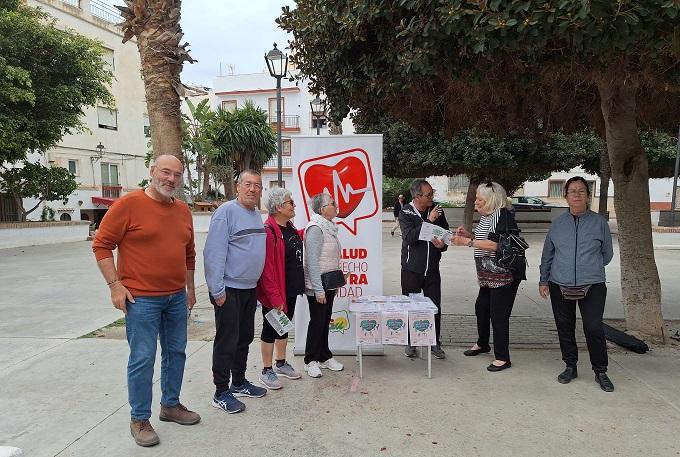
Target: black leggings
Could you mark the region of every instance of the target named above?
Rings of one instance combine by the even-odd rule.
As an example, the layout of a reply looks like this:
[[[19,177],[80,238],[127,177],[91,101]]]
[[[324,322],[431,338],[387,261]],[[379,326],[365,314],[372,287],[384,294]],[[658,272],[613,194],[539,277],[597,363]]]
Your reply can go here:
[[[333,357],[333,355],[329,348],[329,326],[332,315],[333,303],[335,295],[335,290],[325,292],[326,304],[319,303],[314,296],[307,295],[309,306],[310,321],[309,321],[306,341],[304,362],[307,364],[313,361],[322,363]]]
[[[509,320],[518,288],[521,280],[516,280],[511,283],[497,288],[480,287],[478,296],[475,305],[475,312],[477,319],[478,339],[476,344],[482,348],[489,347],[490,330],[489,326],[490,322],[493,329],[495,359],[503,361],[510,361],[509,348]]]
[[[265,316],[271,309],[264,306],[261,307],[263,319],[263,323],[261,335],[261,341],[267,343],[273,343],[277,340],[283,340],[288,338],[288,332],[283,335],[279,335],[266,318]],[[287,310],[286,315],[292,322],[293,318],[297,297],[287,297]]]

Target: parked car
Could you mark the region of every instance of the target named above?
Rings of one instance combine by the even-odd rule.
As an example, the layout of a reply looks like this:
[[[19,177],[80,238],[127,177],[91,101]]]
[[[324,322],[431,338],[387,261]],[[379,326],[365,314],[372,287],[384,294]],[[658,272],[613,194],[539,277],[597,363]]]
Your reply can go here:
[[[558,206],[546,202],[537,197],[529,196],[512,196],[511,199],[512,204],[517,211],[549,210],[552,208]]]

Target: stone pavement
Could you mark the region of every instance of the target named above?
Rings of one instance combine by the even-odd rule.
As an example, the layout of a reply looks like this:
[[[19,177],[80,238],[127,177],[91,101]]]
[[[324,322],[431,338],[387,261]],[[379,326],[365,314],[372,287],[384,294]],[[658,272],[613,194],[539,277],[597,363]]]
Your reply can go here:
[[[463,357],[460,346],[446,346],[448,359],[433,361],[433,380],[425,379],[426,361],[405,359],[400,347],[387,347],[384,357],[366,357],[361,380],[354,357],[339,357],[347,369],[339,373],[327,373],[320,379],[285,380],[284,388],[261,399],[246,399],[247,411],[229,416],[212,407],[211,341],[189,341],[182,401],[203,415],[201,424],[189,428],[157,421],[159,388],[156,380],[153,423],[161,437],[161,445],[148,449],[138,448],[129,436],[125,371],[128,349],[124,339],[77,338],[118,318],[120,314],[112,309],[87,242],[0,251],[0,446],[20,446],[26,456],[315,456],[389,456],[680,455],[677,432],[680,419],[680,356],[676,346],[658,348],[642,356],[614,348],[610,351],[610,373],[617,391],[604,394],[593,382],[586,354],[581,353],[580,378],[565,386],[554,381],[562,366],[559,351],[551,348],[524,349],[523,338],[534,346],[553,333],[549,303],[537,297],[535,272],[521,290],[513,315],[511,335],[513,368],[494,374],[484,370],[493,356]],[[442,269],[444,280],[444,327],[452,345],[461,345],[475,337],[471,314],[476,290],[470,252],[458,247],[445,254]],[[665,317],[680,319],[679,251],[661,248],[655,251],[662,281]],[[398,293],[398,241],[385,234],[385,293]],[[609,269],[609,318],[622,316],[616,297],[618,285],[616,261]],[[255,381],[261,368],[257,341],[251,347],[247,376]],[[212,314],[203,289],[193,319],[208,323]],[[540,253],[541,234],[530,234],[532,270]],[[680,234],[669,234],[657,245],[679,246]],[[293,365],[302,368],[302,359],[291,355]],[[204,236],[197,237],[201,247]]]

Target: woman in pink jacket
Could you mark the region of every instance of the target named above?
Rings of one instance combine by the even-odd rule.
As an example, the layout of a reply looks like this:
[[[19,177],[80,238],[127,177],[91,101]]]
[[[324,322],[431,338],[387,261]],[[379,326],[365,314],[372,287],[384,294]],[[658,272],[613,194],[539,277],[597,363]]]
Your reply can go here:
[[[266,252],[264,269],[257,286],[257,299],[262,304],[263,324],[261,336],[261,349],[263,364],[260,382],[269,389],[276,390],[282,387],[279,375],[291,379],[298,379],[302,376],[286,361],[286,351],[288,334],[279,335],[264,316],[274,308],[284,312],[292,321],[297,296],[303,294],[305,290],[303,263],[303,245],[301,234],[293,225],[291,221],[295,215],[295,206],[290,191],[274,186],[267,195],[267,207],[270,215],[265,223],[266,241]]]

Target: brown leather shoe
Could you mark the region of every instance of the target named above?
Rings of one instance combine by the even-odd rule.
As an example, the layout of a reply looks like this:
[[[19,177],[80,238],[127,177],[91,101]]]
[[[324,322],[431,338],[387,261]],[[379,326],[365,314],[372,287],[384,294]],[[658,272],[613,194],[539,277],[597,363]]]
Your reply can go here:
[[[198,423],[201,419],[200,415],[188,409],[180,403],[173,406],[165,406],[161,405],[161,410],[158,418],[162,421],[173,422],[183,425],[193,425]]]
[[[143,447],[148,447],[156,445],[159,443],[159,438],[155,431],[148,420],[142,421],[138,421],[131,419],[130,426],[131,434],[135,440],[136,444]]]

